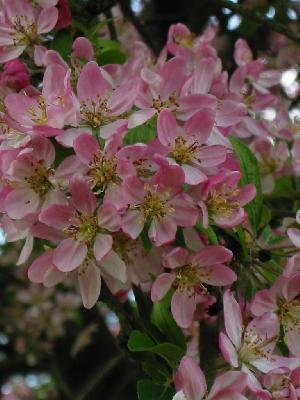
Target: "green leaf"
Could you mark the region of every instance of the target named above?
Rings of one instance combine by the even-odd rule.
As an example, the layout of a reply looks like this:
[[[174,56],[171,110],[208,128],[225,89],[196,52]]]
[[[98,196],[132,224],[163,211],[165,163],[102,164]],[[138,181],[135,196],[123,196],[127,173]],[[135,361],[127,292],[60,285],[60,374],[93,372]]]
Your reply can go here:
[[[150,141],[151,140],[155,139],[156,135],[156,130],[152,121],[148,121],[148,122],[144,124],[131,129],[129,129],[124,138],[124,143],[125,145],[129,145],[139,143],[146,143]]]
[[[208,228],[204,228],[202,223],[201,219],[199,219],[195,227],[198,231],[203,232],[207,237],[210,243],[216,245],[218,244],[218,240],[217,236],[215,232],[211,226],[208,226]]]
[[[124,64],[126,60],[126,56],[121,50],[117,49],[110,49],[102,51],[101,51],[99,55],[97,55],[97,61],[99,65],[114,64]]]
[[[161,357],[168,363],[171,368],[175,369],[178,364],[186,352],[181,348],[172,343],[161,343],[155,345],[151,338],[147,335],[139,331],[134,330],[131,334],[129,338],[128,345],[129,350],[133,352],[150,352],[155,354]]]
[[[160,384],[164,384],[169,378],[169,372],[165,365],[158,361],[154,359],[152,360],[148,360],[144,362],[143,363],[143,369],[146,375],[150,377],[155,383]]]
[[[256,237],[257,233],[260,226],[262,211],[263,202],[261,185],[260,176],[260,171],[258,162],[254,154],[250,151],[248,147],[237,138],[233,136],[230,136],[230,140],[239,163],[242,176],[240,183],[241,186],[251,183],[255,185],[256,189],[256,195],[254,199],[249,203],[245,207],[248,213],[249,217],[249,221]]]
[[[51,49],[56,51],[62,56],[64,60],[69,61],[69,58],[71,53],[73,40],[72,33],[71,29],[63,29],[65,30],[61,30],[57,31],[51,43]]]
[[[153,324],[157,327],[167,340],[173,343],[178,346],[184,350],[186,350],[186,344],[184,336],[181,330],[176,323],[170,311],[169,312],[171,298],[173,293],[170,291],[163,299],[158,302],[154,303],[153,310],[151,316],[151,320]]]
[[[275,235],[269,225],[267,225],[264,229],[261,234],[261,238],[264,240],[264,244],[269,245],[274,245],[279,243],[285,239],[285,237],[283,236]]]
[[[160,385],[158,385],[149,380],[145,379],[141,379],[137,384],[138,400],[171,400],[175,393],[174,389]]]
[[[134,330],[131,334],[128,341],[128,346],[129,350],[135,352],[148,351],[155,346],[155,344],[151,338],[147,335],[138,330]]]
[[[185,354],[185,351],[181,348],[177,346],[172,343],[161,343],[151,348],[149,351],[158,355],[164,359],[169,364],[172,369],[176,368],[182,358]]]

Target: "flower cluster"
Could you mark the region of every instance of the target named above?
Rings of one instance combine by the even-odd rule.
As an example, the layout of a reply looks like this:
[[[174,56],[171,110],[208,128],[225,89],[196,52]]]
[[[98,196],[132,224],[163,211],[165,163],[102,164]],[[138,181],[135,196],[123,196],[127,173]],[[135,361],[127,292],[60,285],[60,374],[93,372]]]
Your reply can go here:
[[[29,263],[28,276],[32,282],[42,283],[48,288],[67,281],[78,283],[83,305],[89,309],[98,302],[103,282],[113,295],[124,296],[134,285],[149,293],[154,304],[171,292],[171,312],[177,325],[188,334],[199,320],[213,325],[219,318],[210,314],[214,306],[224,310],[224,325],[219,336],[220,351],[227,364],[227,372],[217,376],[208,394],[204,373],[189,354],[182,359],[174,380],[177,391],[174,399],[300,399],[300,251],[300,218],[277,219],[276,228],[270,228],[268,208],[259,204],[264,194],[268,200],[279,189],[277,183],[284,177],[290,178],[295,187],[300,174],[299,161],[300,145],[298,120],[291,120],[283,98],[276,91],[282,74],[270,68],[264,58],[255,59],[246,42],[242,38],[235,43],[234,58],[237,67],[229,77],[213,44],[217,31],[211,26],[199,37],[195,37],[184,24],[170,26],[166,45],[156,61],[143,43],[138,42],[123,65],[97,65],[92,44],[86,37],[76,37],[67,63],[58,52],[47,48],[48,32],[67,26],[72,22],[64,1],[60,5],[63,15],[59,16],[55,1],[35,1],[33,6],[29,0],[2,0],[0,25],[0,61],[5,63],[0,76],[1,101],[0,190],[1,225],[9,242],[25,240],[17,264]],[[35,86],[25,65],[29,61],[44,71],[41,84]],[[258,170],[247,175],[253,158]],[[34,251],[34,243],[42,243],[38,257]],[[237,150],[237,143],[247,152],[241,155]],[[277,115],[272,120],[267,116],[271,109]],[[285,346],[285,352],[280,350],[279,342]],[[260,168],[262,187],[257,176]]]

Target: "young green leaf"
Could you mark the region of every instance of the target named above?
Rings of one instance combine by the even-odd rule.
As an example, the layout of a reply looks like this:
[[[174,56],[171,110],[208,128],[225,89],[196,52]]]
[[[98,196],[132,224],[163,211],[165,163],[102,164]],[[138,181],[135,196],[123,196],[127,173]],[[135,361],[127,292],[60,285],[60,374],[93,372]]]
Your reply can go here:
[[[260,226],[262,211],[263,202],[260,175],[260,171],[258,161],[254,155],[245,144],[241,142],[237,137],[231,136],[230,139],[234,151],[239,163],[242,176],[240,183],[241,186],[251,183],[255,185],[256,189],[256,195],[254,199],[248,204],[245,207],[248,213],[250,223],[252,227],[254,234],[257,235],[258,230]]]

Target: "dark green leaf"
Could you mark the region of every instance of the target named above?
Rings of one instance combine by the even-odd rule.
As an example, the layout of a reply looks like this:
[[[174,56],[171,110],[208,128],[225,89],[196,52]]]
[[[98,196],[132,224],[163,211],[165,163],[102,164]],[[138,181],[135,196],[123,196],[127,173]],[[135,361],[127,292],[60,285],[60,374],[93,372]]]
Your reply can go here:
[[[256,196],[250,203],[245,206],[249,216],[249,221],[252,227],[254,234],[257,235],[257,232],[260,226],[262,211],[263,202],[261,185],[259,164],[254,154],[250,151],[248,147],[237,138],[231,135],[230,140],[239,163],[242,176],[240,183],[241,186],[251,183],[255,185],[256,189]]]
[[[138,400],[171,400],[175,393],[174,389],[169,388],[161,385],[158,385],[149,380],[145,379],[143,379],[138,382],[137,387],[138,396]]]
[[[144,362],[143,363],[143,369],[146,375],[150,377],[155,383],[162,384],[166,383],[166,382],[169,378],[169,372],[165,366],[165,365],[158,361],[154,359],[152,360],[148,360]]]
[[[129,338],[128,345],[129,350],[134,352],[147,351],[148,351],[155,346],[155,344],[151,338],[147,335],[139,331],[135,330],[133,330]]]
[[[66,61],[69,61],[69,58],[71,53],[73,40],[72,33],[71,29],[63,29],[65,30],[60,30],[56,33],[52,42],[51,43],[51,48],[52,50],[56,50]]]
[[[98,54],[96,58],[99,65],[114,64],[123,64],[126,60],[126,56],[123,52],[118,49],[106,49],[108,50],[101,51],[99,55]]]
[[[172,294],[171,290],[165,297],[165,298],[158,302],[154,304],[152,313],[151,318],[152,322],[161,332],[167,340],[175,344],[184,350],[186,350],[186,344],[184,336],[181,330],[176,323],[170,311],[169,312],[171,298]]]

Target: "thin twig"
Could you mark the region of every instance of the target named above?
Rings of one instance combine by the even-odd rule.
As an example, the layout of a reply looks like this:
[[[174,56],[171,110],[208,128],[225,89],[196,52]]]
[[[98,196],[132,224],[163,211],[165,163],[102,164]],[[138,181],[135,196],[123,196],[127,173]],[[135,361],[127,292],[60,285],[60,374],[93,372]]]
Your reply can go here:
[[[236,13],[250,20],[255,20],[261,24],[268,27],[272,30],[282,34],[298,44],[300,44],[300,34],[292,31],[285,25],[267,17],[259,12],[248,9],[238,4],[234,3],[229,0],[218,0],[219,4],[223,7],[227,8]]]
[[[97,371],[95,373],[88,381],[80,391],[78,396],[74,399],[77,400],[82,400],[86,399],[86,396],[99,384],[103,378],[107,376],[120,362],[123,357],[123,353],[119,353],[108,361],[108,363],[102,367]]]

